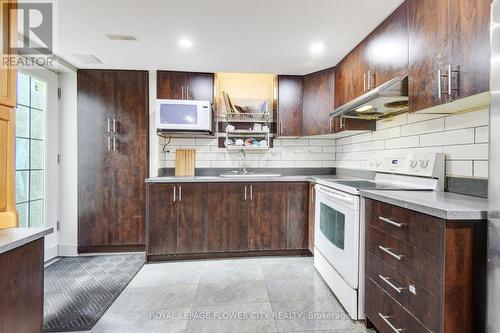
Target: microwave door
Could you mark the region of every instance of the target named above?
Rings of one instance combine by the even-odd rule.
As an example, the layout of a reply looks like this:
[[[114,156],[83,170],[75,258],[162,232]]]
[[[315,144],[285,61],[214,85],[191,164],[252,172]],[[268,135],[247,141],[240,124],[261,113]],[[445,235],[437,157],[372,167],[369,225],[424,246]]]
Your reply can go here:
[[[194,130],[199,129],[198,116],[198,110],[197,105],[193,104],[161,104],[160,109],[160,122],[161,126],[168,129],[179,130],[185,130],[190,129]]]

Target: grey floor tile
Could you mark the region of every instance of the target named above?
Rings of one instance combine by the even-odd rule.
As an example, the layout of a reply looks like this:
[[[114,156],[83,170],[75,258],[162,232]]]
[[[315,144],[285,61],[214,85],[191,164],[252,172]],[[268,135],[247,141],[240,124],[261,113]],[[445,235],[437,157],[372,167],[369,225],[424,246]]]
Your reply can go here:
[[[251,303],[268,302],[269,298],[264,281],[260,280],[261,281],[244,281],[227,283],[211,284],[200,284],[197,291],[194,303],[194,306],[214,305],[233,304],[240,304]]]
[[[177,319],[156,319],[149,317],[136,314],[126,313],[107,313],[97,324],[92,331],[92,333],[133,333],[164,332],[179,333],[184,332],[187,325],[187,319],[183,320]]]
[[[206,264],[188,263],[167,263],[169,264],[148,265],[150,266],[140,271],[129,284],[128,288],[145,287],[173,286],[180,284],[198,284],[202,275],[206,272]]]
[[[276,319],[276,324],[279,332],[298,331],[333,330],[355,330],[358,324],[352,321],[345,313],[336,300],[332,299],[318,299],[311,301],[301,301],[271,302],[273,311],[280,316]]]
[[[271,304],[267,302],[265,303],[237,304],[231,305],[213,306],[197,307],[192,309],[192,314],[206,314],[205,318],[194,318],[189,320],[187,325],[186,332],[193,333],[231,333],[235,332],[242,333],[267,333],[276,332],[277,329],[272,314]]]
[[[247,262],[243,262],[240,260],[235,260],[233,261],[214,261],[210,263],[207,263],[199,280],[201,284],[214,283],[228,283],[240,281],[257,280],[263,280],[263,273],[258,261],[250,260]]]
[[[266,285],[269,295],[271,301],[296,301],[300,300],[307,301],[311,301],[317,299],[335,299],[331,291],[321,278],[316,275],[311,279],[276,280],[266,280]]]
[[[146,315],[152,312],[165,310],[191,308],[197,291],[197,285],[175,285],[177,286],[165,287],[126,288],[124,291],[110,308],[107,312],[114,313],[132,312],[138,314]]]
[[[260,266],[261,266],[263,273],[264,279],[269,280],[297,279],[312,279],[316,273],[313,264],[308,262],[300,263],[286,263],[266,262],[262,262]]]

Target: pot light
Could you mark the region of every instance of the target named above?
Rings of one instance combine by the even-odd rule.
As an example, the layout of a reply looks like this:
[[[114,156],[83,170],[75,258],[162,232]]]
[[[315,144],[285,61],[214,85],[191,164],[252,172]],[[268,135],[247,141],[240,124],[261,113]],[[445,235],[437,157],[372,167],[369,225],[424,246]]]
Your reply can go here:
[[[323,43],[319,42],[314,42],[310,47],[310,51],[313,55],[317,55],[319,54],[323,51],[324,47]]]
[[[189,39],[185,38],[181,38],[179,41],[179,45],[184,48],[191,48],[192,46],[192,41]]]

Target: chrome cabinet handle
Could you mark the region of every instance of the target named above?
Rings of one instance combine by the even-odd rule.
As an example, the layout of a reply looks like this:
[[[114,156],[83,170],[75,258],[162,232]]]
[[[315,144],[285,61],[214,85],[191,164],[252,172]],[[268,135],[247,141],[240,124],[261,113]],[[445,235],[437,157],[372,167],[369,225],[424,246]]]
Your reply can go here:
[[[363,73],[363,82],[364,86],[363,88],[365,93],[367,90],[367,85],[366,81],[367,83],[367,78],[366,73]]]
[[[117,138],[115,135],[113,138],[113,151],[119,150],[117,148]]]
[[[245,185],[244,190],[244,201],[247,201],[247,185]]]
[[[114,117],[112,122],[113,124],[112,128],[113,126],[113,133],[117,133],[117,122],[115,118]]]
[[[183,186],[179,185],[179,202],[183,201],[182,200],[182,187]]]
[[[110,125],[111,121],[110,118],[107,118],[107,132],[110,133],[111,133],[111,123]]]
[[[404,257],[403,255],[399,255],[394,253],[389,249],[391,248],[381,247],[383,246],[378,246],[380,250],[381,250],[398,260],[402,260]]]
[[[176,187],[174,184],[173,191],[173,202],[176,202]]]
[[[389,320],[390,316],[386,316],[380,313],[378,313],[379,315],[386,324],[396,333],[402,332],[404,330],[402,329],[396,328]]]
[[[438,98],[441,99],[443,94],[442,91],[442,83],[441,85],[442,76],[441,69],[438,69]]]
[[[451,73],[451,66],[448,66],[448,68],[449,72],[447,74],[443,74],[440,68],[438,71],[438,95],[440,99],[441,97],[442,99],[443,95],[449,96],[451,93],[451,79],[450,81]],[[445,78],[448,80],[448,84],[447,85],[448,91],[443,91],[442,86],[442,79]]]
[[[396,227],[401,228],[406,224],[403,223],[398,223],[391,220],[387,218],[383,217],[380,216],[379,219],[380,220],[386,223]]]
[[[400,293],[405,288],[395,286],[391,281],[390,283],[390,279],[389,277],[385,277],[381,275],[379,275],[379,278],[383,281],[393,289],[397,292]]]
[[[453,92],[456,92],[459,97],[460,95],[460,66],[456,66],[456,68],[453,68],[453,65],[449,65],[449,91],[450,95],[453,95]],[[457,79],[456,82],[456,88],[453,88],[452,82],[453,78],[453,74],[456,74]]]
[[[367,91],[370,91],[371,89],[371,72],[369,69],[367,76]]]
[[[111,139],[109,135],[107,138],[107,150],[110,151],[111,149]]]
[[[253,201],[253,185],[250,185],[250,200]]]
[[[452,94],[452,68],[451,63],[448,67],[448,95],[451,96]]]

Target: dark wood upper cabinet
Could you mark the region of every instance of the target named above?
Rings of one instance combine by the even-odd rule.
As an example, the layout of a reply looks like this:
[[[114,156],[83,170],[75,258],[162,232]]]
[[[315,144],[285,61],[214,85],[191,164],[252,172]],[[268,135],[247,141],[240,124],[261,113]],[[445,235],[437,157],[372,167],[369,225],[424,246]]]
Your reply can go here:
[[[363,40],[346,58],[347,79],[348,95],[348,100],[350,101],[362,95],[370,89],[371,82],[370,79],[370,60],[367,45],[367,40]]]
[[[283,185],[279,183],[253,183],[249,185],[249,221],[248,228],[249,250],[282,250],[287,248],[287,223],[286,219],[287,203],[286,196]]]
[[[489,91],[490,65],[490,14],[491,0],[449,0],[450,4],[450,29],[451,51],[451,64],[457,71],[453,76],[452,86],[456,89],[452,91],[452,99],[458,99],[484,92]]]
[[[214,99],[214,73],[208,73],[184,72],[174,71],[157,71],[157,98],[166,99],[199,100],[207,100],[213,103]]]
[[[348,72],[348,63],[346,59],[344,59],[335,67],[334,102],[334,107],[337,108],[341,106],[349,101]]]
[[[370,63],[368,75],[369,77],[370,88],[374,88],[397,77],[403,77],[408,75],[408,3],[405,2],[395,11],[378,27],[371,33],[367,40],[366,49],[366,53]]]
[[[278,126],[277,131],[277,136],[303,136],[303,114],[302,110],[303,88],[303,76],[298,76],[278,75],[278,105],[277,122]]]
[[[450,61],[450,46],[448,38],[448,24],[449,20],[448,11],[448,0],[415,0],[408,3],[409,7],[409,103],[410,111],[416,111],[428,108],[449,101],[448,96],[439,97],[439,87],[441,84],[442,90],[446,89],[444,80],[438,80],[438,72],[441,70],[444,74]]]
[[[80,252],[123,249],[127,250],[144,248],[145,211],[145,186],[144,181],[148,172],[148,123],[149,109],[148,72],[144,71],[98,70],[79,70],[77,75],[78,93],[78,243]]]
[[[331,68],[304,76],[303,81],[303,135],[308,136],[326,134],[332,133],[332,123],[329,114],[334,109],[334,91],[335,69]]]
[[[409,104],[411,112],[416,111],[443,104],[489,90],[489,50],[490,0],[478,0],[474,1],[460,0],[420,0],[409,2],[409,48],[410,52],[409,75]]]
[[[221,252],[244,251],[248,249],[248,204],[249,196],[247,183],[209,183],[208,188],[208,252]]]

